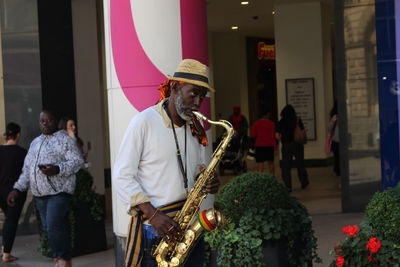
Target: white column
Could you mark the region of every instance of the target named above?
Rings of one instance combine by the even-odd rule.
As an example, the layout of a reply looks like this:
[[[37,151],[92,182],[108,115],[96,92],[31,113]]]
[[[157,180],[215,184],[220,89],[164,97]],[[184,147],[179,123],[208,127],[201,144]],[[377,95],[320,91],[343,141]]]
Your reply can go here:
[[[184,58],[197,59],[208,66],[206,15],[206,4],[204,0],[193,0],[189,1],[181,0],[148,0],[144,1],[104,0],[104,7],[107,81],[107,87],[109,118],[111,164],[112,166],[117,153],[125,130],[130,120],[139,112],[155,104],[160,95],[157,89],[161,83],[167,79],[166,74],[173,75],[178,63]],[[129,218],[127,214],[127,206],[121,202],[113,190],[113,226],[115,234],[119,237],[126,236]],[[210,100],[205,98],[201,110],[206,116],[210,116]],[[211,132],[208,128],[207,135]]]
[[[286,97],[285,80],[297,78],[314,78],[315,96],[316,141],[309,142],[305,147],[305,159],[326,159],[327,156],[324,151],[324,146],[327,130],[327,124],[329,120],[329,112],[332,107],[333,98],[332,83],[332,62],[330,34],[331,33],[326,6],[318,1],[312,2],[279,4],[275,5],[274,23],[275,27],[276,59],[276,64],[278,99],[278,111],[280,112],[286,104]]]
[[[89,170],[93,177],[93,181],[96,191],[101,194],[105,193],[104,172],[106,159],[105,155],[107,151],[105,147],[105,120],[106,120],[104,104],[105,93],[101,84],[101,78],[100,74],[101,70],[100,60],[99,45],[98,32],[96,0],[72,0],[73,37],[74,53],[76,97],[78,126],[78,133],[86,145],[91,147],[88,156]]]

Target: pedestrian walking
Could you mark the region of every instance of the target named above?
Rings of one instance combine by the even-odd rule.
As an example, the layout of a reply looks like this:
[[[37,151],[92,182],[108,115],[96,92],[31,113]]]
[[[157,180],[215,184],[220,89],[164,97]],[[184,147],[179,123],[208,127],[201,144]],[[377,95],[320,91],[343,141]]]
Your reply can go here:
[[[2,262],[7,263],[17,260],[17,257],[11,255],[11,252],[15,238],[18,226],[18,222],[26,199],[26,192],[22,192],[13,206],[7,206],[7,196],[13,189],[13,185],[18,179],[21,173],[25,157],[27,153],[26,149],[23,148],[18,145],[21,135],[21,130],[18,124],[11,122],[6,125],[6,131],[4,135],[6,140],[5,144],[0,146],[0,207],[5,214],[5,218],[2,231]]]
[[[50,111],[41,111],[39,123],[42,134],[33,140],[28,151],[24,164],[22,172],[17,182],[13,185],[13,190],[9,193],[7,201],[10,206],[14,206],[22,194],[30,188],[34,198],[36,207],[39,213],[43,229],[47,236],[57,267],[67,267],[71,266],[71,251],[70,228],[68,217],[72,195],[75,189],[75,174],[83,165],[84,161],[74,140],[67,135],[65,131],[58,131],[56,115]]]

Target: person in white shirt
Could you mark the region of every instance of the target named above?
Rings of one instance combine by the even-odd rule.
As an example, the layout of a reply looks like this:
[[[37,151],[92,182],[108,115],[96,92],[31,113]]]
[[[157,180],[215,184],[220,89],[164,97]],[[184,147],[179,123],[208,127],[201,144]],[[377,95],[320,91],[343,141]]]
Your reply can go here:
[[[180,230],[178,225],[172,218],[183,205],[188,192],[193,186],[200,168],[205,166],[204,147],[207,142],[204,129],[191,112],[199,109],[208,91],[213,91],[208,82],[207,67],[196,60],[187,59],[180,62],[175,75],[161,85],[160,90],[164,99],[156,105],[145,110],[134,117],[127,128],[118,153],[113,169],[113,186],[121,200],[126,203],[129,211],[132,216],[129,234],[127,239],[126,266],[157,266],[151,254],[151,249],[164,235],[174,239]],[[202,266],[204,250],[198,245],[184,266]],[[204,189],[209,193],[217,193],[220,184],[216,177]]]

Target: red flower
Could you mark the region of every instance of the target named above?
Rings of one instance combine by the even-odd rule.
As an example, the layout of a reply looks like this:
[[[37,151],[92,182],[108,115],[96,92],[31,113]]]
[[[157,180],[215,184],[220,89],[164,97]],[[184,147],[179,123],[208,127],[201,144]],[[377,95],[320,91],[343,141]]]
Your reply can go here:
[[[381,246],[380,240],[379,240],[376,238],[370,238],[366,246],[366,248],[368,248],[371,253],[377,253],[379,250]]]
[[[359,229],[360,228],[356,225],[352,225],[354,226],[347,226],[342,228],[342,231],[346,234],[350,236],[354,236],[358,233]]]
[[[336,267],[342,267],[344,264],[344,258],[342,256],[338,256],[336,260]]]

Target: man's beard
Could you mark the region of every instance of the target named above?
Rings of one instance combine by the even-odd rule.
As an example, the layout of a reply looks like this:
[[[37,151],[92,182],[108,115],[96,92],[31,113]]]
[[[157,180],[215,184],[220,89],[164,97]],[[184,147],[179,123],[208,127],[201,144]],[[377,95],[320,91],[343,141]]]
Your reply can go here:
[[[185,111],[189,109],[193,109],[189,106],[184,104],[182,94],[181,96],[181,92],[176,99],[175,102],[175,107],[178,114],[182,119],[186,121],[190,121],[192,118],[193,117],[186,114],[185,115]]]

